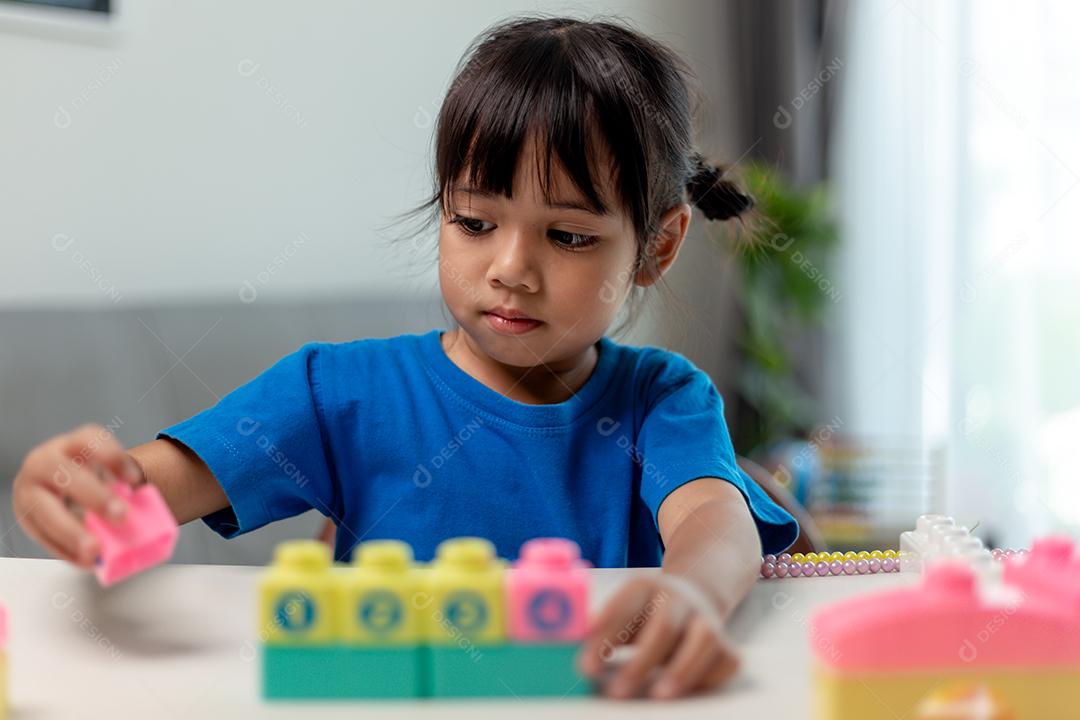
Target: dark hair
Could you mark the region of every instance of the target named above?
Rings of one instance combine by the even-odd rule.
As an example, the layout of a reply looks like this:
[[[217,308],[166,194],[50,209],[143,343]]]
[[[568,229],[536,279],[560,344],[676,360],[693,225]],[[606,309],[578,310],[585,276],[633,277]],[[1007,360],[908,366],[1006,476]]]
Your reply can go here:
[[[531,133],[537,133],[541,190],[550,201],[552,155],[556,156],[590,206],[601,212],[608,210],[596,187],[598,158],[609,157],[616,198],[632,219],[638,245],[638,267],[653,267],[649,244],[665,211],[687,199],[710,219],[725,220],[750,210],[754,201],[726,176],[726,168],[711,164],[693,147],[694,112],[700,101],[693,73],[673,51],[625,25],[607,21],[588,21],[559,17],[524,17],[494,25],[474,40],[459,64],[437,119],[435,138],[435,188],[431,197],[412,212],[428,210],[447,212],[450,185],[464,176],[478,189],[512,197],[512,184],[520,153]]]

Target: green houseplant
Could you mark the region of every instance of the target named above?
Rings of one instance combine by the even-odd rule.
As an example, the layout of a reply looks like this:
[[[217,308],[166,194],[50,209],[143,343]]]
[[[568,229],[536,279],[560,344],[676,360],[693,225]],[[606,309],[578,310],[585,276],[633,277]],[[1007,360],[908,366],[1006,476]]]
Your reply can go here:
[[[828,269],[830,251],[836,244],[839,236],[825,185],[799,189],[786,180],[777,169],[761,164],[750,164],[743,169],[743,181],[755,200],[755,215],[739,235],[734,255],[740,271],[740,326],[737,337],[741,359],[736,391],[735,447],[742,453],[756,455],[777,441],[809,434],[821,415],[818,404],[807,389],[804,359],[819,346],[822,323],[827,307],[843,298]]]

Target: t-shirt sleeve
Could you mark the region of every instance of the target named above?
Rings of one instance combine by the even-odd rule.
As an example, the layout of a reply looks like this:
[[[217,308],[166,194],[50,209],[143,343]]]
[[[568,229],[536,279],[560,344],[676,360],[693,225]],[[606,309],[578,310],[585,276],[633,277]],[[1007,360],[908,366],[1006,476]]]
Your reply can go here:
[[[204,523],[227,539],[313,508],[340,518],[339,494],[329,466],[323,435],[318,390],[319,345],[311,343],[286,356],[265,371],[220,399],[215,405],[183,421],[159,431],[156,438],[170,438],[188,447],[207,464],[226,494],[231,506],[203,517]]]
[[[639,436],[640,456],[642,468],[640,493],[659,528],[658,515],[660,507],[669,494],[682,485],[701,477],[715,477],[729,482],[739,489],[746,500],[756,525],[764,553],[779,553],[791,545],[798,535],[798,525],[793,516],[773,501],[756,482],[738,467],[732,443],[724,417],[722,398],[707,374],[680,358],[678,364],[685,364],[687,369],[670,383],[658,389],[643,421]]]

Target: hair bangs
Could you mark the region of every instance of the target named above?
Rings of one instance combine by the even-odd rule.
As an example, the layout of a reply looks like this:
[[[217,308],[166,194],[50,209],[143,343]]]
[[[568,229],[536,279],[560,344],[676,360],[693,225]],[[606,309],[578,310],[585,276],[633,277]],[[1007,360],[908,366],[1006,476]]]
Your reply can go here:
[[[549,204],[566,199],[554,197],[553,174],[556,165],[565,173],[593,212],[606,215],[617,198],[608,197],[598,182],[606,171],[614,188],[618,172],[612,161],[614,155],[601,131],[596,109],[597,102],[581,78],[559,35],[537,35],[513,48],[513,54],[506,62],[484,65],[462,71],[469,81],[454,83],[439,116],[439,150],[435,161],[444,213],[452,190],[460,182],[472,189],[513,198],[515,172],[522,160],[533,160],[543,197]],[[522,158],[531,139],[536,157]],[[454,148],[467,148],[466,152],[455,152]]]

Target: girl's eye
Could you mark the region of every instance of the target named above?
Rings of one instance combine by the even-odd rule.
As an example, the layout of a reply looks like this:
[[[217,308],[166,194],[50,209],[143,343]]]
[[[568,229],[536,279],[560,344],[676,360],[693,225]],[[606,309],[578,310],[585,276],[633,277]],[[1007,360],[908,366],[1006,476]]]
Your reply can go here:
[[[449,224],[458,224],[466,235],[475,236],[484,234],[491,231],[495,227],[492,223],[474,218],[455,215],[449,220]],[[490,225],[490,227],[483,227],[486,225]]]
[[[552,230],[550,233],[557,244],[565,249],[575,250],[584,248],[595,244],[598,240],[598,236],[592,235],[587,235],[556,230]]]
[[[568,250],[576,250],[585,248],[594,244],[598,241],[598,236],[573,233],[565,231],[551,230],[550,235],[558,247]],[[448,222],[459,226],[465,234],[473,237],[487,234],[496,228],[494,224],[483,220],[458,215],[454,215]]]

